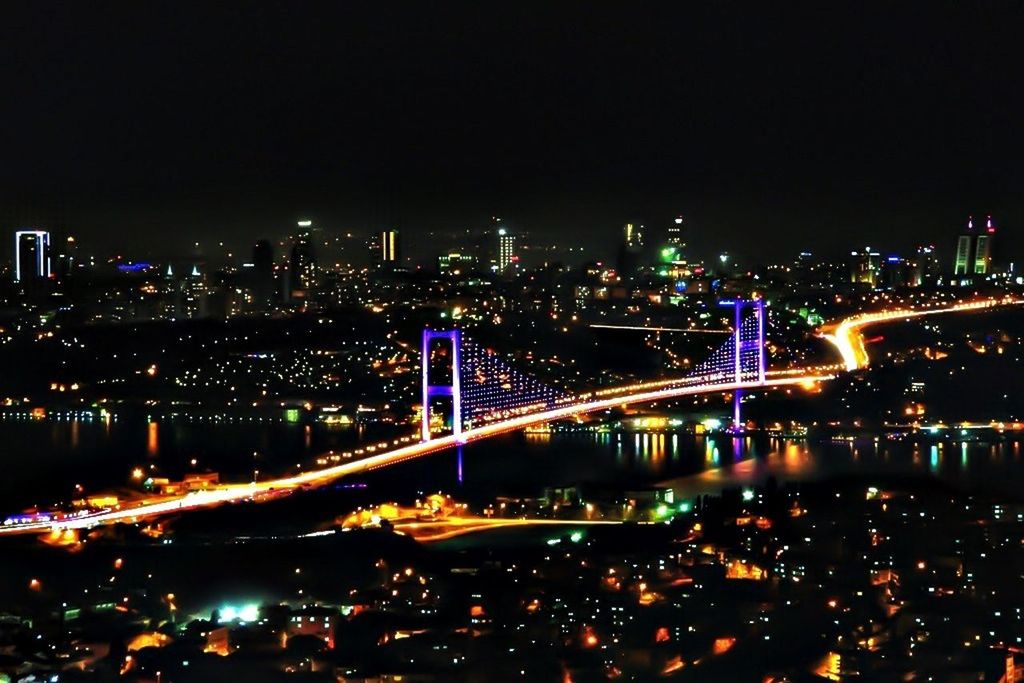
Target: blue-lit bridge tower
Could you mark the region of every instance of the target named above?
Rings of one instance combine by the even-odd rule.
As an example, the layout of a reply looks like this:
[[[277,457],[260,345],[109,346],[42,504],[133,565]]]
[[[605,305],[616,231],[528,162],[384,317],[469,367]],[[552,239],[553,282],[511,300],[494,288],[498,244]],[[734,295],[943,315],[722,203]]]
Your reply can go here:
[[[443,331],[424,329],[422,337],[422,413],[421,438],[425,441],[430,439],[430,411],[431,399],[438,396],[451,397],[453,414],[452,418],[453,434],[457,440],[461,439],[462,424],[461,407],[461,388],[460,384],[462,335],[459,329]],[[436,339],[449,341],[451,352],[451,378],[446,384],[433,384],[430,379],[430,362],[432,350],[432,342]]]
[[[734,329],[731,343],[733,354],[733,371],[734,381],[739,384],[750,379],[751,370],[756,373],[757,384],[764,384],[766,380],[765,329],[765,313],[764,298],[748,300],[739,299],[721,301],[720,306],[733,306],[735,313]],[[733,430],[738,431],[742,429],[744,424],[741,414],[743,390],[738,388],[733,392]],[[744,310],[753,309],[753,324],[744,324]]]

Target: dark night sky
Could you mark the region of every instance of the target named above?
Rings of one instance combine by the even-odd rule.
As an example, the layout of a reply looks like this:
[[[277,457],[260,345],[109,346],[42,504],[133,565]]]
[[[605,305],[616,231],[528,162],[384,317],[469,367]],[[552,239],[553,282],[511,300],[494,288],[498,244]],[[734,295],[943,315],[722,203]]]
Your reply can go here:
[[[629,218],[658,224],[680,211],[690,218],[691,242],[698,250],[787,255],[805,247],[828,252],[866,243],[900,249],[925,240],[947,248],[965,214],[992,212],[1002,227],[1003,255],[1024,246],[1024,170],[1023,11],[1019,3],[704,2],[700,3],[338,2],[322,5],[291,0],[278,3],[46,3],[5,4],[0,33],[0,227],[40,219],[59,222],[98,248],[180,246],[207,235],[242,243],[283,234],[298,216],[309,215],[328,228],[373,228],[392,225],[409,232],[483,225],[491,213],[569,244],[611,235]]]

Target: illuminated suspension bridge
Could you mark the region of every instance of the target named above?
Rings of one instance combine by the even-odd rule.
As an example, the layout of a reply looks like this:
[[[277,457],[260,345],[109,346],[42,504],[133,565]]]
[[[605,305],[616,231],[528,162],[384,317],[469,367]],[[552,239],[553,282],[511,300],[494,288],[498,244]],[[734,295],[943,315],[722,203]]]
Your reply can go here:
[[[451,405],[451,418],[448,424],[456,441],[462,441],[462,433],[475,427],[579,404],[586,396],[572,395],[563,390],[548,386],[533,377],[518,370],[494,351],[481,346],[458,330],[427,330],[422,334],[422,404],[421,437],[425,442],[431,438],[434,411],[440,398]],[[667,380],[601,391],[601,395],[627,392],[638,387],[657,386],[664,389],[709,385],[734,384],[734,429],[741,427],[742,386],[766,384],[765,326],[766,312],[763,299],[722,301],[721,305],[734,308],[734,326],[726,341],[705,360],[683,376]]]
[[[338,478],[381,468],[464,444],[544,423],[633,404],[714,393],[733,393],[735,404],[734,429],[742,424],[739,413],[741,396],[746,391],[827,380],[832,376],[798,371],[767,372],[764,339],[767,313],[761,300],[722,302],[735,310],[734,327],[724,344],[685,376],[613,387],[572,395],[522,373],[495,352],[480,347],[456,330],[426,330],[423,335],[422,382],[423,401],[421,441],[402,445],[406,440],[395,441],[392,448],[367,447],[365,457],[298,474],[255,482],[230,484],[184,494],[152,496],[108,509],[70,514],[51,514],[0,527],[0,534],[45,532],[60,534],[104,524],[138,521],[231,502],[268,500],[290,490],[320,486]],[[433,402],[446,398],[451,406],[450,433],[434,435],[431,428]]]

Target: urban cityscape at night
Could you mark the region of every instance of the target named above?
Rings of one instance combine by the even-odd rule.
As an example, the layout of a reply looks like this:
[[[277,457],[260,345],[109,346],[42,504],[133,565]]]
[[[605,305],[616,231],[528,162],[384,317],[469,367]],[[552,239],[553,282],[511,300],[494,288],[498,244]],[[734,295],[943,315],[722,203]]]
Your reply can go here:
[[[831,4],[691,3],[65,3],[11,4],[0,29],[4,90],[0,217],[0,683],[296,681],[395,683],[522,681],[965,681],[1024,682],[1024,177],[1022,8],[1010,3]]]

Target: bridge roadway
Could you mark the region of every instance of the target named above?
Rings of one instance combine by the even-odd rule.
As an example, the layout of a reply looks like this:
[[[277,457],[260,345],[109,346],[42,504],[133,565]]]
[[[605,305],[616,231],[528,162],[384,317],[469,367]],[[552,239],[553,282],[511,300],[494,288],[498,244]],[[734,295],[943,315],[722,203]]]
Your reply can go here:
[[[773,372],[764,384],[754,381],[737,383],[729,381],[705,384],[688,384],[680,380],[661,380],[594,392],[571,403],[548,410],[510,418],[465,430],[459,440],[449,436],[424,441],[325,468],[270,480],[245,484],[225,484],[217,488],[171,497],[149,498],[125,504],[124,508],[97,512],[51,522],[37,522],[0,527],[0,535],[48,532],[52,530],[79,529],[120,522],[134,522],[163,515],[274,495],[280,492],[318,486],[339,478],[384,467],[467,443],[521,429],[537,424],[627,405],[700,394],[759,389],[819,382],[834,377],[831,367],[825,373],[801,370]],[[933,314],[976,311],[1002,306],[1023,304],[1024,299],[1007,296],[959,303],[950,306],[915,309],[899,309],[856,315],[821,329],[821,335],[837,347],[847,371],[866,367],[869,362],[861,331],[869,325]]]
[[[674,385],[660,386],[660,381],[621,388],[614,396],[569,404],[549,410],[514,417],[465,430],[458,441],[451,435],[420,442],[320,469],[268,480],[243,484],[226,484],[214,489],[191,492],[187,494],[169,497],[149,498],[126,504],[123,508],[103,511],[47,522],[35,522],[0,527],[0,535],[48,532],[53,530],[82,529],[120,522],[135,522],[163,515],[273,495],[280,492],[322,485],[338,478],[369,471],[457,446],[525,428],[537,424],[627,405],[701,394],[751,390],[810,383],[831,379],[830,374],[810,375],[797,374],[768,378],[764,384],[752,381],[738,383],[727,381],[708,384],[686,384],[676,381]]]
[[[855,315],[821,328],[821,336],[833,344],[842,358],[844,367],[849,372],[867,367],[870,362],[861,330],[871,325],[931,315],[955,312],[973,312],[998,307],[1024,304],[1024,299],[1007,296],[999,298],[991,298],[959,303],[949,306],[915,309],[896,309]]]

